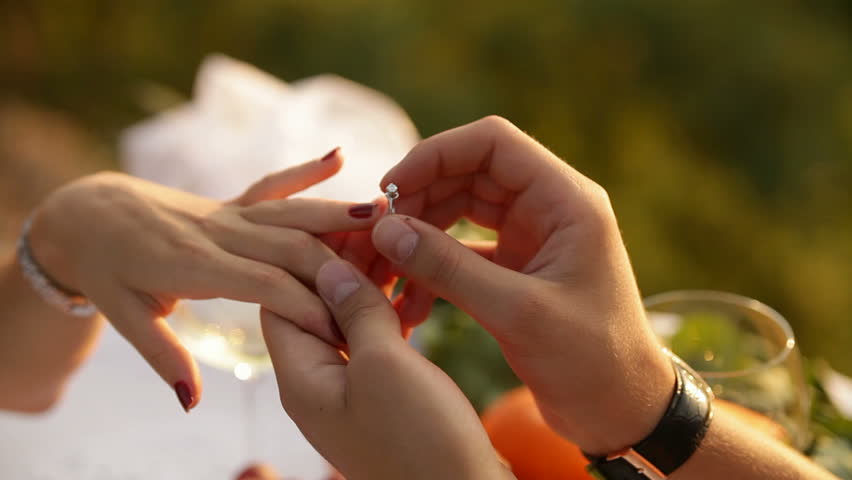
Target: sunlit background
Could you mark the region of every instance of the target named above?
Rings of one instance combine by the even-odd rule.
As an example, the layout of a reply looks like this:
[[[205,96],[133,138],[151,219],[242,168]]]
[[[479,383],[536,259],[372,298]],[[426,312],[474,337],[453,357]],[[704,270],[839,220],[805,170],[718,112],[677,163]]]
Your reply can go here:
[[[836,369],[852,374],[852,215],[849,192],[852,160],[852,3],[841,0],[746,2],[728,0],[476,1],[339,0],[335,1],[273,0],[24,1],[0,0],[0,201],[2,246],[10,248],[21,218],[48,191],[68,179],[116,165],[116,140],[121,128],[188,98],[199,61],[209,52],[221,52],[249,62],[288,81],[331,71],[389,94],[407,110],[424,137],[494,112],[510,119],[609,191],[644,294],[687,288],[719,289],[754,297],[776,308],[792,322],[806,358],[827,358]],[[463,316],[440,304],[433,325],[423,336],[431,354],[472,392],[499,388],[512,383],[492,343]]]

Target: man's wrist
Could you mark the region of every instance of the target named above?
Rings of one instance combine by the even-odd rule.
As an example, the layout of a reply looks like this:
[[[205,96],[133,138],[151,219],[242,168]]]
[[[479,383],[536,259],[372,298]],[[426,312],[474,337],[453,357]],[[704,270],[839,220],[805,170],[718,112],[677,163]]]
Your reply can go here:
[[[590,470],[603,478],[614,480],[663,480],[689,460],[701,444],[713,417],[712,401],[714,396],[709,386],[700,376],[678,357],[665,350],[666,355],[670,358],[672,367],[676,378],[676,384],[671,401],[663,416],[650,434],[637,443],[623,449],[603,455],[585,454],[591,463]]]
[[[649,435],[661,420],[667,409],[674,393],[676,378],[670,359],[664,355],[655,341],[653,347],[641,358],[634,360],[635,373],[622,386],[611,389],[599,404],[602,408],[596,420],[597,431],[590,431],[576,442],[583,452],[599,455],[605,455],[631,447]]]

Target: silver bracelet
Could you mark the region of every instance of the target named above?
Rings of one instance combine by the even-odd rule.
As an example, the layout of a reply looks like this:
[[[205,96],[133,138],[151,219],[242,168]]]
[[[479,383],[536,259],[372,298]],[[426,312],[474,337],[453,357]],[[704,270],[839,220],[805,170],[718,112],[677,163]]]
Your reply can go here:
[[[33,257],[29,244],[29,236],[32,220],[32,216],[26,220],[17,244],[17,257],[22,273],[36,292],[44,301],[71,316],[85,318],[90,317],[98,313],[98,308],[84,296],[65,292],[44,272]]]

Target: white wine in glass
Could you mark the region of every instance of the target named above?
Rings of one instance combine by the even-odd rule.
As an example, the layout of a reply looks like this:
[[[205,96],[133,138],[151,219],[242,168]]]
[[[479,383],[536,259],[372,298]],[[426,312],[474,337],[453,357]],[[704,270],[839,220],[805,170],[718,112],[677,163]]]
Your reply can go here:
[[[182,300],[168,319],[171,325],[184,344],[197,359],[213,367],[233,372],[234,376],[243,381],[251,380],[271,369],[271,361],[265,345],[260,325],[258,305],[223,299],[209,300]]]
[[[272,365],[263,337],[259,317],[259,305],[219,298],[206,300],[181,300],[168,319],[173,329],[186,347],[198,360],[212,367],[231,372],[240,382],[242,394],[242,422],[245,449],[247,458],[253,458],[257,450],[256,415],[256,380],[263,374],[271,369]]]

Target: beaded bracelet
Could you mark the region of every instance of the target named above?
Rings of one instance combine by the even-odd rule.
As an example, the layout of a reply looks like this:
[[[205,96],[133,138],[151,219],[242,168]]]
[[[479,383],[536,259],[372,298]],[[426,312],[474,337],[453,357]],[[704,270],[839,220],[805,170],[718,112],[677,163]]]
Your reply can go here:
[[[98,313],[98,308],[84,296],[63,291],[42,269],[33,257],[29,244],[29,237],[32,221],[32,216],[26,220],[17,244],[17,257],[23,275],[41,298],[47,303],[72,316],[81,318],[90,317]]]

